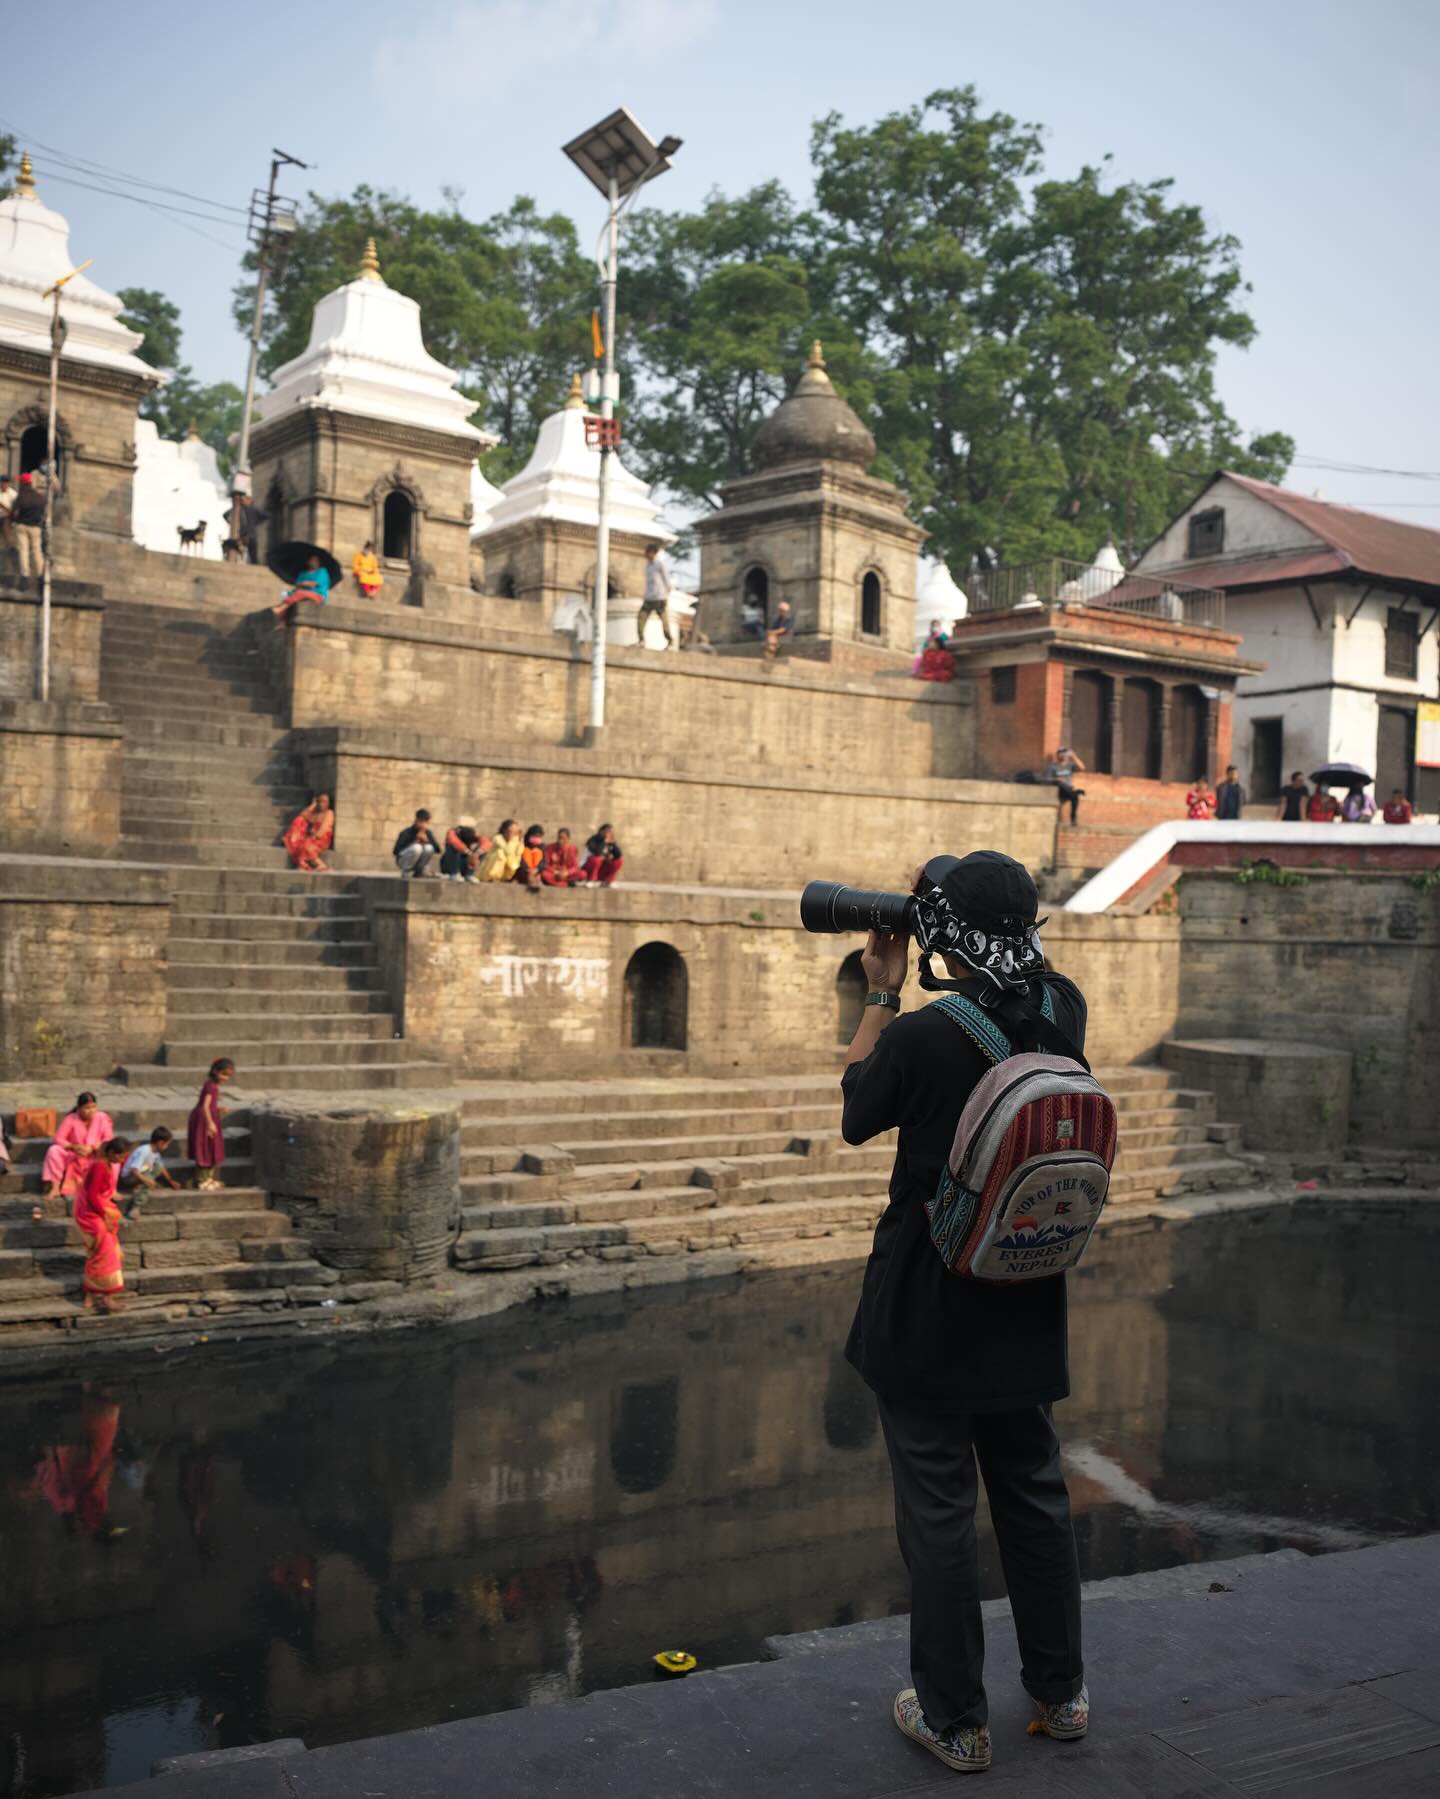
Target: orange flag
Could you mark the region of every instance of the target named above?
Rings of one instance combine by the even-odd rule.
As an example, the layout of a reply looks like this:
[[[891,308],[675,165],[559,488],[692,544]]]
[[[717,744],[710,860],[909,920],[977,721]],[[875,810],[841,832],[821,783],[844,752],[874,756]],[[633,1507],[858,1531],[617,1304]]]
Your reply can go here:
[[[598,310],[593,310],[591,319],[593,352],[595,360],[599,361],[603,359],[605,351],[605,347],[600,325]]]

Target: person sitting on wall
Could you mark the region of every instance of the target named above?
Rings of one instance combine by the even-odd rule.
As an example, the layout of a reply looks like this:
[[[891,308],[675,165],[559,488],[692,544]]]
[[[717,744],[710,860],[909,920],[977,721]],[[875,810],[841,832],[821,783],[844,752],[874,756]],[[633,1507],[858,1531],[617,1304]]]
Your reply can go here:
[[[1305,815],[1305,807],[1310,793],[1302,773],[1296,770],[1281,791],[1280,807],[1276,816],[1280,822],[1303,822]]]
[[[1385,823],[1391,825],[1409,825],[1413,820],[1413,808],[1401,789],[1397,787],[1393,789],[1383,809],[1383,818]]]
[[[1245,799],[1244,790],[1238,780],[1238,774],[1234,765],[1226,765],[1225,778],[1216,790],[1216,819],[1232,821],[1241,821]]]
[[[479,868],[479,878],[483,881],[512,881],[520,865],[524,847],[520,827],[515,819],[505,819],[501,824],[495,840]]]
[[[1217,801],[1216,796],[1203,773],[1197,778],[1185,797],[1187,821],[1210,821],[1214,819]]]
[[[778,605],[776,613],[769,626],[766,637],[765,657],[769,660],[773,660],[778,656],[782,641],[794,635],[795,621],[789,600],[781,599]]]
[[[912,673],[916,679],[947,683],[954,678],[955,660],[948,647],[948,638],[940,621],[933,621],[924,647],[912,665]]]
[[[565,887],[577,884],[579,877],[578,850],[573,842],[570,830],[562,827],[557,832],[555,840],[546,847],[541,872],[541,879],[544,884]]]
[[[1336,821],[1339,810],[1338,804],[1331,793],[1317,784],[1310,796],[1306,809],[1307,822],[1328,824]]]
[[[352,576],[365,598],[375,597],[383,586],[383,578],[372,540],[367,540],[362,550],[357,552],[352,561]]]
[[[766,618],[763,603],[752,593],[747,592],[742,599],[740,611],[740,625],[744,636],[759,641],[766,636]]]
[[[323,607],[327,603],[330,589],[330,576],[318,555],[311,555],[307,560],[306,568],[294,584],[270,610],[277,620],[276,630],[284,629],[291,613],[302,601],[309,601]]]
[[[438,846],[430,827],[430,812],[424,808],[415,812],[414,822],[397,835],[392,852],[402,878],[424,878],[431,860],[438,853]]]
[[[612,886],[623,865],[623,855],[611,824],[604,822],[586,842],[587,859],[574,886]]]
[[[539,891],[542,884],[542,869],[545,856],[543,825],[535,824],[525,830],[520,860],[512,879],[534,891]]]
[[[467,881],[473,883],[478,879],[478,869],[482,856],[490,849],[490,840],[481,836],[477,831],[474,818],[469,815],[462,815],[446,834],[440,869],[442,878]]]
[[[1070,806],[1070,821],[1073,826],[1078,820],[1078,801],[1085,791],[1074,786],[1072,777],[1075,772],[1084,772],[1085,766],[1072,749],[1063,745],[1058,747],[1046,772],[1046,779],[1054,783],[1057,790],[1059,819],[1063,822],[1066,804]]]

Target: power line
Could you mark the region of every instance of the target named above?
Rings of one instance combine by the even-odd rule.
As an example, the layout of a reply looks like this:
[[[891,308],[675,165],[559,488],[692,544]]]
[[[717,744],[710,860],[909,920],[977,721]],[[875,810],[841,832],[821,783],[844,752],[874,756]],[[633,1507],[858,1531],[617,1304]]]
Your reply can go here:
[[[110,180],[118,180],[159,193],[167,193],[224,212],[245,216],[247,208],[231,203],[218,201],[167,185],[152,182],[87,158],[73,156],[28,135],[11,121],[0,119],[0,125],[17,138],[66,166]]]
[[[1313,456],[1296,451],[1292,466],[1342,473],[1376,475],[1431,481],[1440,481],[1440,471],[1422,471],[1382,467]]]
[[[235,229],[229,221],[215,220],[208,215],[172,206],[137,195],[83,181],[43,167],[37,172],[47,181],[57,181],[110,197],[120,198],[146,207],[159,215],[234,254],[237,248],[235,241],[228,242],[187,221],[191,218],[202,218],[223,229]]]

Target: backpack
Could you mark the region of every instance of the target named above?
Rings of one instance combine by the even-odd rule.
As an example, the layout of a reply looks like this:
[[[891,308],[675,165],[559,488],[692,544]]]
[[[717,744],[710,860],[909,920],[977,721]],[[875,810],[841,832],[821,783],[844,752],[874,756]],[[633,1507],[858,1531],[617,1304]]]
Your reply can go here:
[[[948,994],[934,1004],[976,1043],[992,1065],[967,1099],[935,1197],[926,1204],[932,1240],[952,1274],[993,1284],[1012,1284],[1062,1273],[1078,1264],[1104,1207],[1118,1143],[1115,1105],[1068,1039],[1055,1026],[1051,993],[1042,987],[1041,1035],[1057,1053],[1014,1053],[1009,1038],[985,1009],[963,994]]]

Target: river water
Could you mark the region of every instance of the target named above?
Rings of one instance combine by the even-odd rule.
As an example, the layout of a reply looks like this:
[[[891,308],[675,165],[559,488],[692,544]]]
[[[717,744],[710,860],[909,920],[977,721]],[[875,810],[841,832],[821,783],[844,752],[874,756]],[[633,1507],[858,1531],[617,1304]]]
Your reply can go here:
[[[656,1650],[683,1647],[707,1665],[756,1657],[766,1635],[872,1618],[905,1608],[883,1449],[869,1396],[839,1356],[859,1283],[854,1269],[533,1308],[457,1335],[432,1332],[336,1347],[195,1351],[185,1364],[96,1361],[90,1378],[0,1384],[0,1794],[29,1799],[144,1778],[156,1757],[286,1735],[320,1745],[647,1679]],[[1436,1315],[1432,1291],[1440,1208],[1393,1206],[1359,1227],[1313,1211],[1237,1214],[1158,1232],[1118,1224],[1071,1283],[1074,1397],[1061,1409],[1083,1571],[1087,1579],[1292,1545],[1316,1553],[1438,1527]],[[1003,1590],[993,1540],[981,1519],[986,1592]]]

